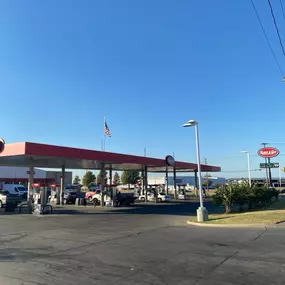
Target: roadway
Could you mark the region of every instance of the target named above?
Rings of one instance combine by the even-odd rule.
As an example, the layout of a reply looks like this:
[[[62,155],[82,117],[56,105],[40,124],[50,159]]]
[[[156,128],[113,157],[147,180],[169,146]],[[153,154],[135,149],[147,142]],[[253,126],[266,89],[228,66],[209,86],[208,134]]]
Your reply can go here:
[[[72,207],[67,210],[59,209],[55,215],[37,217],[32,215],[0,215],[0,285],[46,285],[53,284],[57,285],[130,284],[176,284],[220,285],[229,284],[284,284],[285,259],[283,255],[285,248],[284,236],[285,232],[285,227],[281,226],[274,228],[203,228],[186,225],[187,216],[195,213],[197,203],[181,203],[172,205],[156,205],[152,207],[144,205],[130,209],[122,209],[113,211],[89,208],[74,215],[76,210]]]

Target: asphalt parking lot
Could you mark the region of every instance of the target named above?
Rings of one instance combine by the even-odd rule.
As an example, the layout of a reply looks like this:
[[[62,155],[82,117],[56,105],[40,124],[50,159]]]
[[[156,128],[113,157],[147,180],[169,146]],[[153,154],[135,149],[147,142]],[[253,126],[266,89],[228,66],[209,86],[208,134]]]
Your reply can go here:
[[[53,215],[39,217],[31,215],[0,215],[0,285],[44,285],[53,284],[57,285],[124,284],[198,284],[202,285],[211,284],[284,284],[285,262],[284,254],[285,246],[284,236],[285,232],[285,227],[281,226],[274,228],[203,228],[186,225],[187,216],[195,214],[197,203],[180,203],[172,205],[142,205],[138,207],[109,210],[86,208],[77,213],[75,207],[60,209]],[[208,204],[208,208],[214,207]]]

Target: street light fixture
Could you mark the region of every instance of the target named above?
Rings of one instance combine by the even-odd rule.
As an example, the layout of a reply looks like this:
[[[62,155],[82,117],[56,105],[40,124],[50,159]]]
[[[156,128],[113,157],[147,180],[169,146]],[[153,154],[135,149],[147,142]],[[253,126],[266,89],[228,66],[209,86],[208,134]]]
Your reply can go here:
[[[203,206],[203,202],[202,183],[201,173],[200,156],[199,138],[198,123],[198,122],[194,120],[189,120],[188,122],[183,125],[183,127],[190,127],[195,126],[196,140],[196,146],[197,158],[198,174],[199,190],[200,202],[200,206],[197,210],[197,220],[198,222],[202,222],[208,220],[208,214],[207,209]]]
[[[251,188],[251,170],[250,159],[250,155],[249,151],[243,150],[244,151],[240,151],[240,153],[247,154],[248,171],[248,175],[249,185]]]

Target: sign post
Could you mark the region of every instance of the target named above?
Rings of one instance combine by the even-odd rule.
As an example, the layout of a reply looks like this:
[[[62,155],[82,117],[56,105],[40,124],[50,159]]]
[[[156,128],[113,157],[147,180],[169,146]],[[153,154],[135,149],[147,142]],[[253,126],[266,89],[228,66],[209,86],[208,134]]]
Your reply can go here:
[[[271,186],[271,168],[277,168],[277,166],[273,167],[275,163],[271,163],[269,159],[277,156],[281,153],[280,152],[277,148],[271,147],[266,147],[265,148],[266,144],[264,144],[264,148],[262,148],[258,151],[258,155],[266,159],[264,164],[259,164],[261,168],[265,168],[266,170],[267,176],[269,181],[268,186]],[[261,165],[265,166],[263,167]],[[278,166],[279,168],[279,163]]]
[[[275,163],[272,162],[268,163],[260,163],[260,168],[279,168],[279,163]]]

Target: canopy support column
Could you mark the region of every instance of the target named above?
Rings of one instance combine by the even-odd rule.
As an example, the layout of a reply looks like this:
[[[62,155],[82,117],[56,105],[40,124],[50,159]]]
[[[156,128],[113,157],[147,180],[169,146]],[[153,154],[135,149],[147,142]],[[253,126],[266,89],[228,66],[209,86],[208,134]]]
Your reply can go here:
[[[145,193],[145,179],[144,172],[144,168],[142,165],[141,178],[141,188],[140,195],[144,195]]]
[[[62,165],[61,177],[60,194],[60,204],[63,205],[64,205],[64,194],[65,178],[65,165]]]
[[[148,193],[147,189],[148,183],[148,169],[146,165],[144,167],[144,183],[145,195],[145,199],[147,203],[148,200]]]
[[[194,173],[195,177],[195,196],[199,195],[198,194],[198,182],[197,171],[196,169]]]
[[[28,176],[28,186],[27,201],[29,203],[31,202],[32,190],[32,185],[34,181],[34,173],[35,175],[34,167],[32,166],[29,167]]]
[[[106,173],[105,167],[105,163],[101,163],[101,207],[104,207],[104,201],[105,185],[105,178],[106,174],[105,171]]]
[[[116,198],[117,192],[116,187],[114,187],[112,186],[113,182],[112,166],[112,164],[109,169],[109,191],[108,191],[111,196],[112,200],[112,206],[115,207],[116,205],[116,200],[117,196]]]
[[[176,179],[177,181],[176,176],[176,168],[174,165],[173,169],[173,173],[174,185],[174,196],[176,200],[177,198],[177,183]]]
[[[109,171],[109,186],[111,189],[112,186],[112,182],[113,184],[112,180],[113,182],[112,175],[112,166],[110,166]]]
[[[165,188],[166,191],[167,196],[169,194],[169,190],[168,187],[169,189],[168,178],[168,167],[166,167],[166,169],[165,176],[166,174],[165,179],[165,187],[166,189]]]

